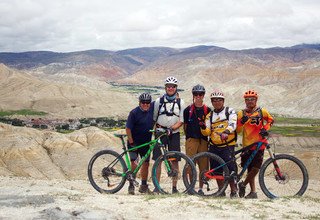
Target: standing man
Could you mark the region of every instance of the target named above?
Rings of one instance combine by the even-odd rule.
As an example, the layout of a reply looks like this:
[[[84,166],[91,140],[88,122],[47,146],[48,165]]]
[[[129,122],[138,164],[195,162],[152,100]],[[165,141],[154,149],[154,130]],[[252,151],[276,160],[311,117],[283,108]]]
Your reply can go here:
[[[222,158],[226,162],[230,161],[234,156],[234,150],[236,143],[236,134],[237,116],[233,108],[225,107],[224,102],[225,98],[223,93],[219,90],[215,90],[211,95],[211,102],[214,109],[207,115],[205,123],[200,123],[201,130],[202,134],[206,136],[210,136],[209,152],[216,154]],[[237,192],[237,187],[234,180],[230,180],[230,185],[231,191],[230,198],[234,198],[238,197]],[[230,173],[236,171],[236,164],[233,162],[229,162],[228,166]],[[217,180],[218,187],[221,188],[223,184],[223,180]],[[216,164],[210,164],[212,169]]]
[[[166,78],[165,83],[165,94],[161,97],[156,100],[154,106],[153,119],[155,123],[157,128],[163,128],[167,129],[169,135],[168,138],[164,136],[161,140],[163,144],[168,146],[168,151],[181,151],[180,144],[180,134],[179,129],[183,123],[183,109],[184,103],[182,99],[177,96],[177,91],[178,81],[175,77],[171,76]],[[153,152],[153,160],[156,160],[161,154],[161,150],[156,147]],[[176,186],[176,182],[173,182],[172,193],[178,193]],[[178,163],[176,160],[173,165],[175,169],[178,169]],[[158,179],[160,179],[161,171],[158,169],[157,174]]]
[[[267,139],[264,137],[268,136],[268,131],[274,122],[273,118],[266,109],[257,106],[258,93],[253,90],[249,90],[243,94],[244,96],[246,107],[244,110],[238,112],[237,131],[238,133],[243,132],[243,147],[247,146],[257,142],[265,142],[255,156],[248,168],[248,173],[245,181],[239,183],[239,196],[244,197],[246,185],[249,183],[251,190],[249,194],[245,196],[247,198],[256,199],[257,195],[255,183],[255,177],[258,173],[261,167],[263,161],[263,157],[265,146],[267,143]],[[251,149],[241,156],[241,165],[243,166],[249,158],[252,152],[257,148],[255,144]],[[266,123],[264,126],[264,121]]]
[[[208,137],[201,134],[201,132],[199,123],[205,121],[206,115],[212,110],[204,104],[203,101],[205,93],[205,89],[204,86],[197,84],[199,85],[194,86],[192,90],[193,100],[193,104],[192,104],[185,108],[183,115],[184,117],[184,130],[186,137],[186,144],[185,142],[186,154],[187,156],[191,157],[198,153],[203,152],[208,152]],[[198,162],[200,172],[206,169],[208,164],[207,160],[203,159]],[[200,178],[198,194],[204,195],[202,188],[203,188],[203,183]]]
[[[151,141],[152,133],[148,130],[151,130],[153,126],[153,105],[151,105],[152,98],[149,93],[142,93],[139,97],[139,106],[133,109],[129,114],[126,125],[126,132],[128,139],[128,149],[129,149],[147,142]],[[142,181],[139,190],[140,193],[149,193],[150,191],[147,184],[148,173],[149,163],[149,159],[148,157],[141,167],[141,177]],[[145,156],[150,146],[146,146],[133,151],[129,152],[131,162],[132,170],[136,168],[137,164],[135,162],[138,158],[138,156],[142,157]],[[134,195],[135,188],[132,182],[129,183],[128,193]]]

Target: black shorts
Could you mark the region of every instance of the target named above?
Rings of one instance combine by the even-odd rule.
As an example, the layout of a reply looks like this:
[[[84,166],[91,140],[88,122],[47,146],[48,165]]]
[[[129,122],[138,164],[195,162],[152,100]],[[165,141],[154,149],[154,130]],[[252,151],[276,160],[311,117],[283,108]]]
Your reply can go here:
[[[130,159],[131,161],[135,161],[138,157],[138,155],[140,155],[140,159],[141,158],[146,155],[148,150],[149,150],[149,145],[148,145],[146,146],[145,146],[141,148],[135,149],[137,150],[131,151],[129,153]],[[145,162],[149,162],[150,160],[150,155],[145,161]],[[134,147],[136,146],[133,146],[133,147],[128,144],[128,149],[130,149]],[[137,147],[139,145],[138,143]]]
[[[264,150],[259,150],[251,162],[248,167],[248,172],[250,172],[253,167],[260,169],[262,165],[264,153]],[[249,159],[250,155],[255,151],[253,150],[249,150],[242,154],[241,157],[241,166],[243,167],[248,159]]]
[[[161,139],[162,143],[169,148],[166,149],[169,151],[177,151],[181,152],[180,143],[180,133],[178,132],[176,133],[174,133],[168,137],[167,136],[163,136]],[[152,159],[155,160],[162,155],[161,150],[160,148],[156,146],[153,151],[153,155]]]
[[[209,147],[209,152],[213,153],[217,155],[222,158],[226,163],[234,158],[234,152],[235,146],[220,147],[216,147],[211,145]],[[232,171],[236,171],[236,165],[234,161],[233,162],[229,162],[227,165],[230,172],[231,173]],[[217,164],[212,161],[210,161],[210,168],[212,169],[217,166],[220,164]]]

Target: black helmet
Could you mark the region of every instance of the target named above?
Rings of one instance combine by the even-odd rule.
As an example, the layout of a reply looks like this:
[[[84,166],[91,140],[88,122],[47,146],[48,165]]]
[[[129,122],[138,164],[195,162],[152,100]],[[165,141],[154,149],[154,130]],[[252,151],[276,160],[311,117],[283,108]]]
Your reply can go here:
[[[151,102],[152,100],[152,98],[150,94],[148,93],[142,93],[139,97],[139,102],[146,101],[147,102]]]
[[[200,93],[205,93],[205,89],[204,86],[203,86],[199,84],[195,86],[192,88],[192,93],[197,93],[195,92]]]

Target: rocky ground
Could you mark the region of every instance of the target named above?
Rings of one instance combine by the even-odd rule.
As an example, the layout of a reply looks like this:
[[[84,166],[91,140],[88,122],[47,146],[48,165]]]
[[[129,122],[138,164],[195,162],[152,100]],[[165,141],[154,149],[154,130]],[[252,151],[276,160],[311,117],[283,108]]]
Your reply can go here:
[[[260,190],[259,194],[260,198],[255,200],[220,198],[204,198],[195,196],[181,195],[174,196],[144,195],[127,195],[126,188],[118,193],[112,195],[100,194],[93,189],[87,180],[75,180],[71,181],[63,180],[45,180],[17,177],[0,177],[0,219],[258,219],[320,219],[320,181],[311,181],[308,190],[304,196],[299,198],[287,198],[271,200],[264,197]]]

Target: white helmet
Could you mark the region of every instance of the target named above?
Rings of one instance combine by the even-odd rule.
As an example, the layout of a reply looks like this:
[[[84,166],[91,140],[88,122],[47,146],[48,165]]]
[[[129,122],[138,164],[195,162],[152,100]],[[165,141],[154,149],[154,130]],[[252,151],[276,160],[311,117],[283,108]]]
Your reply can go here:
[[[224,95],[222,91],[218,90],[214,90],[211,94],[210,98],[212,99],[213,98],[220,98],[224,99]]]
[[[167,77],[165,81],[165,85],[169,84],[178,85],[178,81],[175,77],[171,76],[170,76],[168,77]]]

